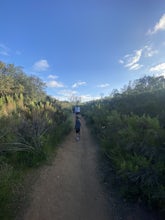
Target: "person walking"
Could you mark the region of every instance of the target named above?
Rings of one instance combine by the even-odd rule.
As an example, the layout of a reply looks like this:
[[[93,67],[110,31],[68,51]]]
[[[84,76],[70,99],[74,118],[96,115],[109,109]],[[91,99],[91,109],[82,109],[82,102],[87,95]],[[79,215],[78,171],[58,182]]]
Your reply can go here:
[[[76,139],[77,141],[80,140],[80,132],[81,124],[80,120],[78,116],[76,116],[75,127],[76,135]]]

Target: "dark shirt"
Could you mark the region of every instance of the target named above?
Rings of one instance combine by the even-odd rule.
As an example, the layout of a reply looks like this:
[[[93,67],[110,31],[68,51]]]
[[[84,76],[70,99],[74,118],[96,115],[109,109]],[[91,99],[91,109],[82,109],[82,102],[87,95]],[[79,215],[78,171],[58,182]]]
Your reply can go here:
[[[79,119],[76,119],[75,128],[76,129],[80,129],[81,125],[81,124]]]

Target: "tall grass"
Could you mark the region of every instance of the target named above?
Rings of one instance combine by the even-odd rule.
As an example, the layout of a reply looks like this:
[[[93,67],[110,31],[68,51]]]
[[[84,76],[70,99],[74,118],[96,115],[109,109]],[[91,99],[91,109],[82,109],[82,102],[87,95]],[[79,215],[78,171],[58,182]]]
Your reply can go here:
[[[62,141],[72,128],[72,123],[71,118],[69,114],[64,112],[62,115],[63,120],[56,122],[49,131],[42,136],[41,141],[41,145],[36,147],[32,151],[31,148],[25,150],[19,149],[22,147],[15,147],[11,144],[10,148],[6,144],[6,150],[3,144],[3,151],[1,144],[0,163],[0,219],[4,220],[9,219],[14,219],[16,215],[19,210],[19,204],[22,199],[22,194],[24,183],[24,179],[27,173],[32,169],[42,165],[51,161],[54,153],[57,149],[57,145]],[[13,140],[13,134],[9,132],[5,132],[5,128],[2,136],[1,134],[1,140],[5,141],[9,141]],[[30,134],[27,139],[31,144],[30,139]],[[28,135],[29,130],[25,134]],[[25,136],[23,136],[25,140]]]

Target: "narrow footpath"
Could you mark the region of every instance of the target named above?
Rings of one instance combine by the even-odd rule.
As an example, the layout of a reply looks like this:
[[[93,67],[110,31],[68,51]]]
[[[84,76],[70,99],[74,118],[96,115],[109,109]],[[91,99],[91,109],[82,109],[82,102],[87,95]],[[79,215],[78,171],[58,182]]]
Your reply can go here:
[[[119,208],[107,194],[100,179],[100,172],[98,166],[98,148],[85,124],[84,120],[81,119],[82,126],[80,142],[75,140],[75,132],[73,131],[59,147],[57,155],[51,165],[47,165],[42,168],[39,177],[33,187],[30,205],[26,210],[22,219],[27,220],[123,220],[156,220],[150,216],[146,217],[140,212],[138,216],[136,210],[129,210],[124,217]]]

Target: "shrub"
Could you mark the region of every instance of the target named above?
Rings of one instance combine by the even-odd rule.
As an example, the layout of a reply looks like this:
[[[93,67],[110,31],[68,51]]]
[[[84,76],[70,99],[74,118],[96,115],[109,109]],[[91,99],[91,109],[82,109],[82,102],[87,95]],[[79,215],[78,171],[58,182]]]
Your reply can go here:
[[[165,200],[165,196],[163,184],[165,181],[165,163],[164,165],[165,157],[164,151],[165,141],[165,130],[161,127],[157,118],[152,118],[149,116],[144,115],[140,116],[133,114],[126,115],[114,111],[108,112],[104,108],[98,113],[99,110],[93,111],[87,116],[88,122],[92,122],[91,126],[105,152],[111,160],[114,169],[119,183],[122,194],[127,198],[139,201],[140,200],[147,202],[149,206],[154,206],[160,209],[163,209]]]

